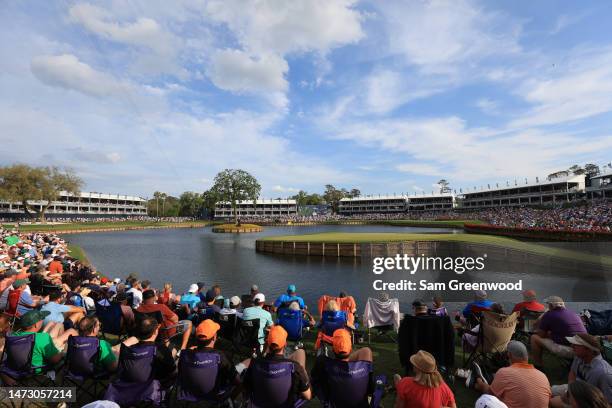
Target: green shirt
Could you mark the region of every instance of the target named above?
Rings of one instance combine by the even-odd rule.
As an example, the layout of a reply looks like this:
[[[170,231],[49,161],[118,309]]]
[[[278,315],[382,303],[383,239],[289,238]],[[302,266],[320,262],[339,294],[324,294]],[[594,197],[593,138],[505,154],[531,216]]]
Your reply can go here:
[[[19,241],[19,237],[17,236],[8,236],[10,237],[6,237],[5,240],[6,244],[10,246],[16,245]]]
[[[31,334],[35,335],[34,347],[32,354],[32,359],[31,363],[33,367],[39,367],[49,363],[51,358],[61,352],[55,346],[50,335],[47,333],[23,332],[16,332],[15,336],[23,336]],[[36,374],[43,371],[40,369],[35,369]]]
[[[116,357],[112,350],[112,348],[109,342],[103,339],[101,339],[99,343],[99,350],[100,348],[99,357],[97,363],[105,368],[111,364],[116,361]]]

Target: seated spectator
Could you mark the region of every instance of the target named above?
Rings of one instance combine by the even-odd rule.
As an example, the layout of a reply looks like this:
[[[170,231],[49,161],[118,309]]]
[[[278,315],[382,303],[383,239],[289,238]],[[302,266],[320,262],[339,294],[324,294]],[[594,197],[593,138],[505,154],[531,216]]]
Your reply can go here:
[[[267,363],[279,363],[284,362],[291,363],[293,367],[291,374],[291,384],[287,398],[282,406],[293,406],[295,401],[299,399],[308,400],[312,399],[312,393],[309,378],[306,371],[306,355],[303,349],[298,349],[286,358],[285,355],[285,349],[287,338],[287,332],[280,326],[273,326],[270,330],[266,343],[266,352],[264,356],[251,361],[245,374],[243,382],[249,396],[264,391],[261,387],[255,388],[256,383],[261,386],[262,380],[265,381],[258,373],[266,370]]]
[[[221,286],[217,284],[211,288],[213,292],[215,297],[213,298],[216,300],[223,300],[224,298],[222,295],[221,290]]]
[[[112,371],[116,370],[117,364],[117,357],[111,345],[105,339],[100,339],[99,342],[99,351],[98,351],[95,364],[99,369],[107,371]],[[96,316],[86,316],[78,322],[78,335],[84,337],[98,337],[100,329],[100,322]]]
[[[263,345],[265,338],[265,331],[268,327],[273,326],[273,322],[271,314],[267,311],[262,308],[265,302],[265,295],[262,293],[258,293],[253,300],[254,306],[244,309],[242,319],[247,320],[259,319],[260,322],[259,327],[259,333],[258,335],[259,343]]]
[[[130,289],[126,292],[129,298],[130,294],[132,295],[133,299],[132,303],[130,306],[134,308],[138,308],[143,299],[142,300],[142,295],[141,284],[139,280],[135,279],[133,279],[130,285]]]
[[[585,333],[579,333],[566,339],[572,346],[575,356],[572,362],[568,376],[568,384],[570,384],[578,380],[584,381],[599,389],[603,394],[608,403],[612,403],[612,367],[607,361],[602,358],[600,351],[599,342],[597,338]],[[554,397],[551,401],[550,407],[566,407],[570,402],[568,394],[568,385],[560,385],[552,386],[552,392]]]
[[[468,387],[474,386],[476,390],[484,394],[490,394],[495,396],[510,408],[547,408],[551,397],[551,391],[550,384],[545,374],[538,370],[528,363],[528,354],[526,346],[522,343],[517,341],[510,341],[507,347],[507,353],[511,363],[510,367],[500,368],[495,375],[493,382],[489,385],[483,376],[479,366],[475,364],[468,381]]]
[[[421,350],[410,357],[410,363],[412,364],[415,376],[402,378],[395,373],[394,379],[394,383],[397,393],[395,407],[400,408],[416,408],[447,407],[456,408],[455,398],[452,392],[441,376],[437,369],[435,358],[428,352]]]
[[[523,316],[525,312],[529,311],[532,312],[545,312],[545,306],[537,301],[536,293],[532,290],[526,290],[522,292],[523,297],[523,301],[515,305],[512,312],[519,312],[519,316]]]
[[[242,313],[240,310],[241,300],[238,296],[234,296],[229,299],[225,299],[224,306],[219,312],[219,313],[224,315],[235,314],[242,319]]]
[[[432,307],[428,311],[429,314],[440,316],[447,316],[448,314],[447,310],[444,306],[444,303],[442,297],[438,295],[437,295],[432,298],[433,303]]]
[[[121,291],[113,298],[113,303],[119,304],[121,309],[122,319],[122,327],[124,331],[130,331],[134,327],[135,319],[134,315],[133,310],[127,303],[127,295],[125,291]]]
[[[483,290],[477,290],[474,295],[474,301],[467,304],[462,313],[465,318],[471,318],[473,314],[473,310],[490,310],[491,306],[492,306],[493,302],[487,299],[487,292]]]
[[[478,334],[480,330],[480,323],[469,330],[464,332],[462,336],[462,347],[467,351],[471,351],[475,349],[477,345],[478,341]],[[492,303],[490,310],[495,313],[502,315],[506,314],[505,313],[502,306],[498,303]]]
[[[348,385],[346,381],[358,373],[351,372],[351,366],[347,364],[335,365],[329,360],[344,362],[352,362],[363,361],[371,363],[373,362],[372,352],[369,348],[365,347],[352,352],[352,340],[350,332],[345,329],[337,329],[333,335],[333,345],[332,347],[334,355],[333,359],[322,354],[317,357],[311,375],[313,386],[317,394],[322,396],[327,400],[337,391],[343,392],[340,390],[334,390],[333,387],[336,381],[344,379],[344,386]],[[346,402],[338,401],[331,401],[334,406],[359,407],[369,407],[368,396],[372,395],[375,388],[375,383],[371,369],[366,375],[368,375],[368,380],[365,384],[365,388],[361,390],[350,388],[351,392],[363,395],[363,399],[356,404],[347,405]]]
[[[143,303],[135,311],[146,314],[159,312],[161,313],[163,320],[161,328],[165,330],[161,330],[161,340],[165,342],[167,347],[169,344],[170,338],[176,334],[178,329],[182,336],[181,350],[184,350],[187,346],[192,327],[191,321],[187,320],[179,321],[178,316],[165,305],[155,303],[156,296],[154,290],[148,289],[143,292]]]
[[[155,342],[158,336],[160,326],[153,317],[145,317],[137,322],[136,331],[137,345],[156,345],[156,350],[155,359],[153,365],[153,374],[154,378],[167,385],[171,383],[176,374],[176,366],[174,357],[170,349],[163,343],[159,342]]]
[[[41,311],[48,311],[51,313],[44,319],[43,326],[45,326],[51,322],[63,323],[66,328],[75,327],[79,320],[83,318],[85,314],[84,308],[70,305],[65,305],[63,295],[60,290],[55,290],[48,294],[49,302],[41,307]],[[70,324],[64,324],[65,321]]]
[[[563,358],[573,358],[574,352],[565,338],[571,337],[578,333],[587,333],[582,321],[577,314],[565,308],[564,300],[557,296],[550,296],[546,301],[549,310],[541,317],[536,333],[532,335],[530,339],[532,359],[536,367],[541,367],[543,362],[542,358],[543,350],[545,349],[554,354]]]
[[[568,385],[568,390],[569,400],[572,408],[609,408],[610,406],[603,394],[599,389],[584,381],[577,380]]]
[[[169,305],[171,301],[172,291],[172,286],[170,283],[166,283],[165,282],[163,291],[159,296],[157,300],[157,303],[166,305],[167,306]]]
[[[13,284],[13,290],[21,290],[20,297],[18,302],[17,311],[17,315],[20,316],[32,310],[38,306],[43,302],[41,296],[32,295],[28,289],[29,279],[16,279]],[[10,297],[10,291],[9,294]]]
[[[195,309],[197,305],[201,300],[197,294],[198,290],[198,284],[191,284],[188,289],[187,293],[183,294],[180,299],[179,304],[182,305],[187,305],[190,313]]]
[[[292,302],[297,301],[301,310],[306,308],[303,298],[299,296],[297,296],[296,291],[296,285],[290,284],[287,288],[287,293],[281,295],[275,300],[274,305],[275,310],[282,307],[286,307]]]
[[[419,299],[415,299],[412,304],[413,312],[414,316],[425,315],[429,314],[428,313],[428,308],[426,304],[421,300]]]
[[[314,318],[308,311],[304,310],[302,310],[303,322],[303,326],[304,328],[309,327],[313,327],[316,323]],[[290,303],[288,309],[295,311],[297,311],[301,310],[299,306],[298,302],[295,301]]]

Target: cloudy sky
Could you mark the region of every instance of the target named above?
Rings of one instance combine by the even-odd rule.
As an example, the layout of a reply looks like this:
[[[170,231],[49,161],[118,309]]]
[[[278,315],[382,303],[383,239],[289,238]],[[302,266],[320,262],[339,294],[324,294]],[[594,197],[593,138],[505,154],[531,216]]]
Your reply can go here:
[[[265,197],[287,196],[299,189],[320,192],[325,184],[359,188],[367,194],[432,191],[434,183],[444,176],[456,190],[516,179],[535,178],[577,163],[608,163],[612,158],[612,6],[611,2],[391,1],[312,0],[204,1],[118,0],[102,2],[2,0],[0,18],[0,163],[70,166],[85,180],[85,190],[149,196],[156,190],[177,194],[185,190],[202,191],[209,188],[216,172],[225,168],[243,168],[259,178]]]

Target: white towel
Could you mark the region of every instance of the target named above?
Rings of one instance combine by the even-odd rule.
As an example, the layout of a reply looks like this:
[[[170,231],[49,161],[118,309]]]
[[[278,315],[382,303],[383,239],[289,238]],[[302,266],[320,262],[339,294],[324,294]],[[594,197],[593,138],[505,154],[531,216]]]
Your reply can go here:
[[[388,325],[393,325],[395,331],[397,332],[399,328],[400,322],[399,299],[393,298],[386,301],[382,301],[374,298],[368,298],[363,315],[363,321],[366,328],[369,328]]]

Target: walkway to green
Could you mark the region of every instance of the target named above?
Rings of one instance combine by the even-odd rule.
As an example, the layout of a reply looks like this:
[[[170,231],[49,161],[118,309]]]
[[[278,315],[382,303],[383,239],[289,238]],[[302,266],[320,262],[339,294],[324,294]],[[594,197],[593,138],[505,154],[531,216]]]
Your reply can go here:
[[[510,238],[490,235],[468,234],[431,234],[409,233],[357,233],[330,232],[322,233],[263,237],[260,241],[287,242],[334,243],[375,243],[398,242],[425,241],[452,242],[489,245],[533,253],[538,255],[556,257],[576,261],[595,263],[612,267],[612,257],[589,254],[577,251],[546,246],[517,240]]]

